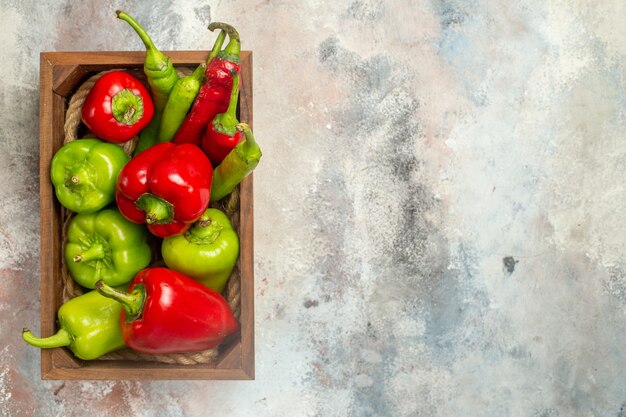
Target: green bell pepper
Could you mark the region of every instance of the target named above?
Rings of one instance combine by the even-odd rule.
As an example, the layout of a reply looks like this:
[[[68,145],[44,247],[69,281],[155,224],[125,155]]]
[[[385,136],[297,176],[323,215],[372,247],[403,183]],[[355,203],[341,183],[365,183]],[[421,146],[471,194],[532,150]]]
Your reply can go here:
[[[115,200],[115,185],[118,173],[130,159],[119,145],[104,142],[98,139],[80,139],[67,143],[57,151],[52,160],[50,174],[57,198],[62,205],[68,209],[78,213],[92,213],[98,211]]]
[[[68,228],[68,240],[65,251],[65,259],[71,276],[76,282],[84,287],[94,289],[97,281],[101,279],[109,285],[114,286],[130,282],[136,273],[148,266],[151,260],[151,249],[147,242],[148,233],[145,226],[133,223],[126,219],[117,209],[109,208],[96,213],[88,214],[79,214],[72,219]]]
[[[46,338],[36,338],[29,329],[23,329],[22,338],[29,344],[41,348],[53,348],[67,346],[79,358],[85,360],[95,359],[105,354],[121,348],[125,346],[120,323],[120,314],[123,307],[119,302],[101,295],[96,291],[92,291],[69,300],[60,307],[57,314],[59,326],[59,330],[56,334]]]
[[[210,288],[218,292],[222,291],[237,261],[239,253],[239,239],[228,218],[224,213],[216,209],[208,208],[185,234],[164,238],[162,245],[162,253],[163,259],[169,268],[182,273],[196,280]]]

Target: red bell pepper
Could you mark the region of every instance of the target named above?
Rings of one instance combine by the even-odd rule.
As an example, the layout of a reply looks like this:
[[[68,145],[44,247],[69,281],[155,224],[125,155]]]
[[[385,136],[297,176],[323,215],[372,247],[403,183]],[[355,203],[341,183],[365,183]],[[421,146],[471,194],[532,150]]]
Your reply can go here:
[[[86,126],[99,138],[108,142],[119,143],[125,142],[131,139],[147,126],[154,116],[154,105],[149,92],[138,79],[123,71],[114,71],[106,74],[97,80],[85,99],[81,113],[82,119]]]
[[[169,141],[154,146],[144,151],[130,161],[119,173],[116,186],[116,202],[121,213],[129,220],[137,224],[146,223],[150,231],[157,236],[166,237],[183,233],[203,214],[209,203],[213,171],[210,161],[199,147],[189,144],[177,145]]]
[[[221,29],[229,35],[229,42],[226,47],[208,62],[205,74],[205,81],[194,101],[193,105],[172,141],[177,144],[186,143],[191,143],[199,146],[203,135],[208,125],[217,114],[225,112],[228,107],[234,77],[239,71],[240,47],[240,40],[238,32],[231,26],[223,23],[215,22],[209,25],[209,30]]]
[[[225,299],[217,292],[180,273],[164,268],[148,268],[139,272],[132,281],[128,293],[117,290],[99,281],[95,287],[102,295],[119,301],[123,306],[120,317],[123,338],[127,346],[137,351],[152,354],[183,353],[211,349],[221,344],[226,337],[239,330],[239,324]]]

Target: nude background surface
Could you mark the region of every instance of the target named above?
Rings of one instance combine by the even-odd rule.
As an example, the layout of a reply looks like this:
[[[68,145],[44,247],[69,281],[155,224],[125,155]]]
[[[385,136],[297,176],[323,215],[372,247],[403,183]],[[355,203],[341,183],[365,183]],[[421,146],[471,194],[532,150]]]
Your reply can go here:
[[[626,2],[614,1],[503,0],[195,1],[1,1],[0,32],[0,322],[0,415],[15,416],[397,416],[522,416],[527,417],[626,416],[626,233],[625,146],[626,98]],[[209,20],[230,22],[240,30],[244,48],[254,52],[254,128],[265,155],[255,175],[256,382],[42,382],[39,373],[39,351],[20,340],[22,326],[39,331],[38,91],[40,51],[141,50],[143,45],[127,25],[115,18],[114,9],[123,8],[145,25],[160,49],[208,49],[215,38],[206,30]]]

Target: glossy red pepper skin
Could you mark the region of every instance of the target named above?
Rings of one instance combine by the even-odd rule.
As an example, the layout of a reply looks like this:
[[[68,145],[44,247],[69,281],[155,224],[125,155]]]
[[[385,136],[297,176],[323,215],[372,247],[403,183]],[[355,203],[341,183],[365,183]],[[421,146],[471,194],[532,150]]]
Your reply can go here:
[[[120,317],[123,338],[127,346],[140,352],[152,354],[162,354],[191,352],[212,349],[222,343],[225,338],[239,330],[240,326],[225,299],[217,292],[180,273],[164,268],[148,268],[139,272],[131,283],[128,294],[136,308],[128,309],[123,300],[117,299],[125,305]],[[103,295],[115,297],[115,290],[98,284],[98,289]]]
[[[234,148],[238,144],[243,140],[243,134],[237,130],[233,135],[222,133],[217,131],[214,124],[210,122],[202,141],[202,148],[209,158],[214,168],[217,167]]]
[[[199,218],[209,205],[213,171],[209,160],[199,147],[189,144],[177,145],[169,141],[151,147],[134,158],[123,168],[118,176],[116,186],[116,202],[121,213],[129,220],[138,224],[147,223],[149,230],[158,237],[167,237],[185,232],[195,220]]]
[[[202,86],[193,104],[191,109],[174,137],[173,142],[178,144],[187,143],[191,143],[199,146],[206,129],[209,124],[217,114],[222,113],[228,108],[230,94],[233,82],[233,74],[239,72],[239,64],[219,57],[219,55],[208,64],[205,76],[205,82]]]
[[[114,143],[122,143],[131,139],[147,126],[154,116],[154,105],[150,94],[144,85],[136,78],[124,71],[114,71],[106,74],[96,81],[85,100],[81,113],[82,119],[86,126],[100,139]]]
[[[191,143],[199,146],[207,127],[217,114],[225,112],[229,104],[234,76],[239,73],[240,43],[239,35],[233,27],[222,23],[215,22],[208,26],[210,30],[221,29],[227,33],[230,39],[228,45],[207,63],[207,68],[205,74],[205,80],[188,114],[173,139],[174,144]]]

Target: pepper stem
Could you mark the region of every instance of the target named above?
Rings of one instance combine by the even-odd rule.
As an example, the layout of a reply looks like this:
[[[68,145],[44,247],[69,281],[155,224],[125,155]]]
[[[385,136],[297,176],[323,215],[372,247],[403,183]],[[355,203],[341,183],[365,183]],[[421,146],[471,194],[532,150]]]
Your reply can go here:
[[[85,262],[102,259],[105,257],[105,253],[104,248],[102,244],[96,243],[89,248],[85,251],[73,257],[73,261],[77,263],[81,262]]]
[[[209,25],[209,30],[213,31],[216,29],[220,29],[224,31],[228,34],[229,38],[229,42],[225,48],[222,53],[234,62],[238,62],[241,48],[240,41],[240,37],[236,29],[232,26],[225,23],[218,22],[214,22]]]
[[[203,63],[197,67],[191,75],[192,78],[196,80],[201,82],[204,77],[206,69],[206,65],[207,64]]]
[[[95,285],[95,289],[102,295],[112,299],[120,303],[126,312],[126,321],[133,321],[141,314],[146,296],[144,285],[136,285],[130,293],[123,292],[105,284],[103,280],[98,280]]]
[[[168,66],[168,58],[160,51],[156,47],[145,29],[132,17],[123,11],[117,10],[116,14],[118,18],[128,23],[138,35],[144,44],[146,49],[146,59],[144,63],[144,69],[150,71],[159,71]]]
[[[22,332],[22,337],[25,342],[33,346],[41,348],[53,348],[65,346],[69,346],[73,339],[71,334],[66,329],[62,328],[54,335],[44,338],[39,338],[33,335],[29,329],[24,328]]]
[[[222,31],[221,30],[213,46],[209,56],[207,60],[207,64],[221,51],[222,47],[224,41],[226,36],[226,32]]]
[[[146,224],[167,224],[172,222],[174,215],[174,209],[172,204],[161,198],[149,193],[144,193],[135,202],[136,207],[146,213]]]
[[[212,209],[207,209],[201,216],[184,235],[188,242],[205,245],[212,243],[218,239],[222,230],[224,229],[224,226],[214,219],[212,219],[209,212]]]
[[[236,131],[235,127],[239,122],[236,116],[236,111],[238,102],[239,90],[239,73],[233,71],[235,74],[233,80],[233,82],[229,104],[226,112],[216,115],[213,121],[213,126],[216,132],[234,137]]]
[[[126,22],[133,28],[140,38],[144,44],[147,50],[151,50],[152,49],[156,50],[156,47],[148,34],[144,28],[132,17],[126,13],[120,10],[116,10],[116,16],[120,19]]]
[[[69,182],[67,185],[71,187],[73,186],[89,184],[90,180],[88,171],[82,166],[75,169],[68,169]]]
[[[115,120],[125,125],[131,126],[137,122],[143,115],[144,108],[143,107],[143,101],[141,97],[135,94],[129,89],[123,89],[112,97],[111,104],[111,110]]]
[[[250,127],[247,123],[239,123],[236,127],[238,131],[243,132],[246,138],[242,146],[244,149],[244,154],[249,154],[258,149],[260,151],[259,147],[255,140]]]
[[[229,116],[236,117],[236,110],[238,102],[239,90],[239,73],[236,73],[233,79],[233,84],[230,97],[229,105],[226,112]]]

